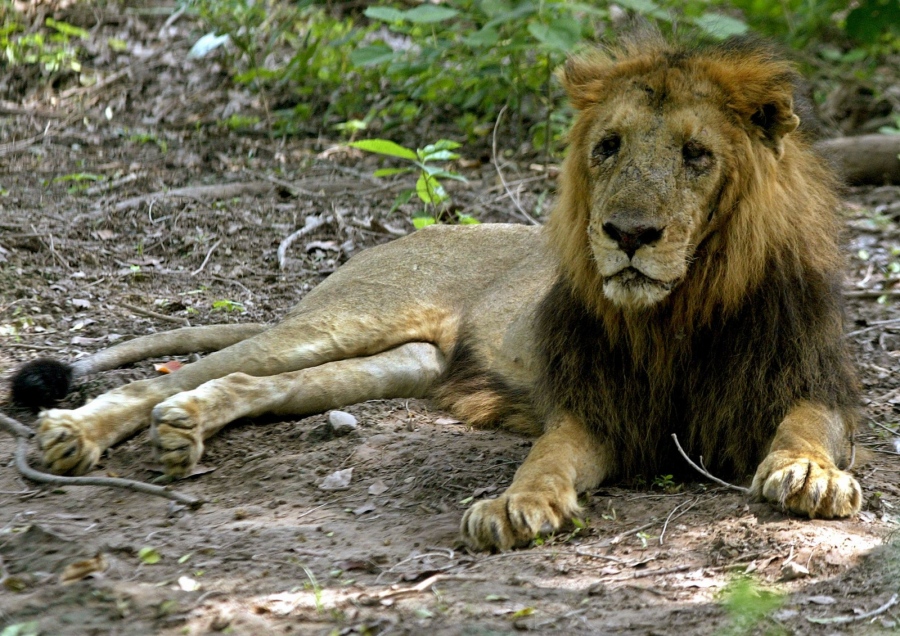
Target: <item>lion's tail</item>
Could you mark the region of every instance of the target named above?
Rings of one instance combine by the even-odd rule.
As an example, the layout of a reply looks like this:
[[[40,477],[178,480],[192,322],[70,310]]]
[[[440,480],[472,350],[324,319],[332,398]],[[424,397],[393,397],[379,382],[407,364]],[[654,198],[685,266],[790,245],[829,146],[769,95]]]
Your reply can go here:
[[[11,377],[11,395],[13,403],[35,410],[51,407],[68,393],[73,379],[108,370],[149,358],[220,350],[256,335],[267,328],[265,324],[251,323],[187,327],[157,334],[139,337],[116,345],[75,362],[70,365],[53,359],[41,358],[25,364]]]

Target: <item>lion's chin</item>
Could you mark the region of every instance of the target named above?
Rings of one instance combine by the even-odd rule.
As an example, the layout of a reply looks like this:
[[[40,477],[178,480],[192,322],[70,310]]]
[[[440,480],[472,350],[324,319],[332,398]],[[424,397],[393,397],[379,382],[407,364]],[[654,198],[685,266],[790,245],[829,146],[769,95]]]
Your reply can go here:
[[[603,280],[603,294],[612,302],[619,307],[637,309],[650,307],[655,305],[667,297],[674,286],[674,282],[666,282],[653,279],[633,268],[629,267]]]

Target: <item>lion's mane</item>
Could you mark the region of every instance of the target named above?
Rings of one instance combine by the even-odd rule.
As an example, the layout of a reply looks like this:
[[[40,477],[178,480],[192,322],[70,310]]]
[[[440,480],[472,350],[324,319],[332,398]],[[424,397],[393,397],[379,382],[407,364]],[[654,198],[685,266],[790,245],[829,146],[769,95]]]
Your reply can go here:
[[[674,432],[690,454],[703,456],[710,470],[742,477],[752,473],[788,409],[800,400],[811,400],[840,410],[848,423],[855,421],[856,383],[843,341],[842,260],[838,247],[837,200],[833,176],[799,133],[787,135],[775,153],[767,139],[735,136],[726,160],[729,171],[711,213],[719,225],[697,248],[687,276],[659,305],[634,311],[614,305],[603,295],[603,283],[592,260],[587,227],[590,210],[586,140],[590,118],[579,117],[570,134],[570,149],[561,174],[560,200],[547,226],[549,239],[561,262],[559,276],[539,310],[536,331],[543,367],[533,396],[544,414],[563,409],[584,419],[599,436],[610,441],[619,476],[660,474],[683,466],[670,437]],[[600,98],[617,77],[660,67],[678,67],[685,75],[709,78],[721,88],[716,106],[749,121],[772,114],[755,112],[759,104],[774,104],[790,95],[795,76],[792,67],[755,41],[747,40],[699,49],[680,49],[655,38],[642,37],[614,50],[590,54],[590,77],[571,77],[572,66],[561,73],[576,109]]]

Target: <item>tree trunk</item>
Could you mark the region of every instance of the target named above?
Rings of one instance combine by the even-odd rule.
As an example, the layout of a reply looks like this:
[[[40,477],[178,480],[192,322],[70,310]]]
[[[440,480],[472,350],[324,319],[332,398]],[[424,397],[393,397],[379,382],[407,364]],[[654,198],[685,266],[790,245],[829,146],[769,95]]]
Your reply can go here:
[[[870,185],[900,184],[900,135],[889,135],[875,134],[839,138],[820,141],[815,144],[815,148],[833,164],[835,168],[848,184],[853,185],[872,184]]]

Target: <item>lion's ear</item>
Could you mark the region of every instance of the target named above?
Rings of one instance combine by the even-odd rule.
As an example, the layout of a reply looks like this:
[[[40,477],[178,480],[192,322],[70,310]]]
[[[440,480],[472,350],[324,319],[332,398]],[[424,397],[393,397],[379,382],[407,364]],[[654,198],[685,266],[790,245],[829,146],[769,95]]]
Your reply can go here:
[[[576,56],[569,57],[564,65],[557,71],[557,77],[566,91],[572,106],[578,110],[583,110],[599,100],[602,91],[603,79],[611,63],[609,58],[599,51],[592,52]]]
[[[781,99],[762,104],[750,117],[750,122],[753,126],[757,127],[761,134],[761,141],[772,149],[778,159],[782,157],[784,150],[783,138],[797,129],[800,123],[800,118],[793,112],[793,98],[789,95]]]

